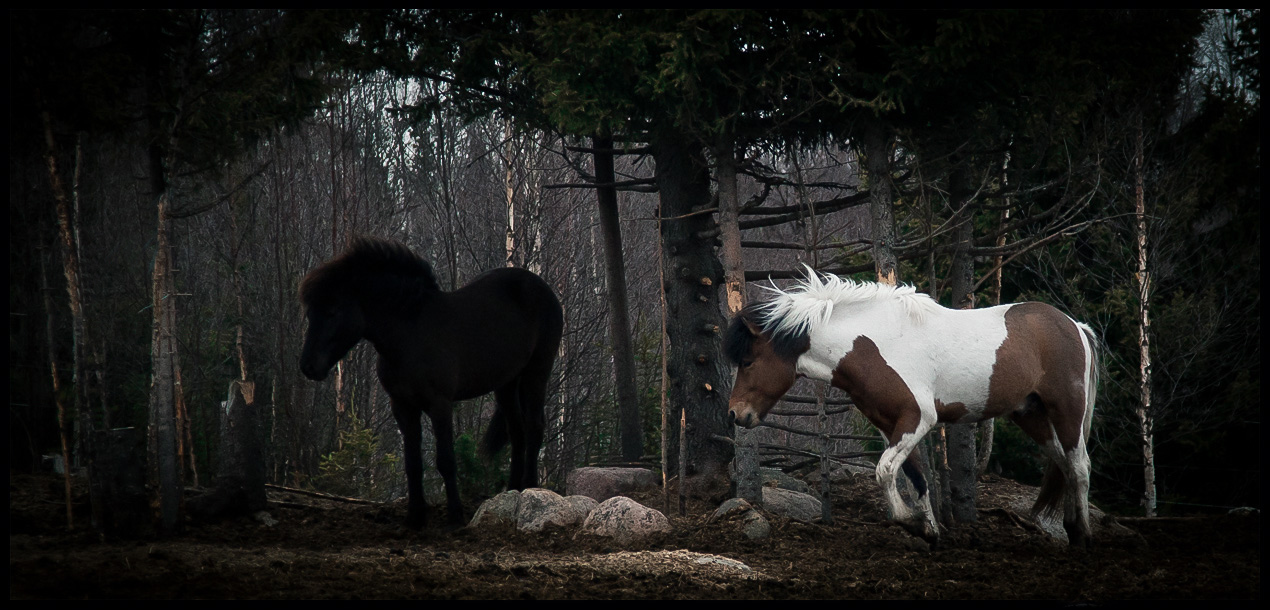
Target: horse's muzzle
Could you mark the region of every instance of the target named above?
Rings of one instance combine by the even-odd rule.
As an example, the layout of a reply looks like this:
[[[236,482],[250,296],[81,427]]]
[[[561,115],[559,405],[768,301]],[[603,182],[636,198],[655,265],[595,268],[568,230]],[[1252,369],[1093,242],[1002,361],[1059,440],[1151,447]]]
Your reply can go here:
[[[325,380],[329,373],[330,368],[323,369],[319,369],[303,363],[300,368],[303,375],[307,378],[314,381],[321,381]]]
[[[753,428],[759,425],[760,417],[754,411],[747,406],[741,408],[739,412],[736,408],[730,409],[729,413],[732,417],[736,425],[748,428]]]

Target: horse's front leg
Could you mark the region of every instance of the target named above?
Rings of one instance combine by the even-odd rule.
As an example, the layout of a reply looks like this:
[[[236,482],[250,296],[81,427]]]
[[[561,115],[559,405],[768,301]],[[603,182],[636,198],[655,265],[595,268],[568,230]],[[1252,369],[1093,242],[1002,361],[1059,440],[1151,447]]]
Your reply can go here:
[[[913,452],[917,445],[933,426],[935,421],[933,408],[929,416],[914,407],[913,412],[904,414],[897,420],[893,430],[882,430],[891,443],[880,458],[876,470],[876,477],[888,504],[891,519],[899,523],[915,534],[931,541],[938,540],[939,530],[932,510],[928,486],[921,470],[919,461]],[[916,503],[919,514],[914,514],[905,503],[898,490],[898,474],[901,468],[913,483],[918,495]]]
[[[460,526],[464,524],[462,504],[457,486],[457,472],[453,433],[452,414],[452,405],[447,401],[440,401],[433,404],[429,410],[436,442],[436,461],[438,470],[443,478],[447,499],[448,522],[452,525]]]
[[[422,478],[423,464],[421,450],[421,430],[420,409],[393,399],[392,410],[403,438],[403,466],[407,477],[408,507],[406,526],[413,529],[421,529],[426,523],[426,502],[423,495]]]

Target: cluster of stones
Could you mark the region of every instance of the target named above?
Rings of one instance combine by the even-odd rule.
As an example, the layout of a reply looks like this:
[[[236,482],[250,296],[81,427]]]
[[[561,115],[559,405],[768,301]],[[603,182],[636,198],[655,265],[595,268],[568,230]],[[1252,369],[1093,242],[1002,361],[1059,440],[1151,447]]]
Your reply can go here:
[[[586,535],[608,538],[623,546],[638,545],[655,541],[671,532],[670,522],[663,513],[640,504],[624,494],[638,495],[656,489],[659,484],[658,478],[651,470],[635,468],[582,468],[573,471],[568,477],[565,497],[544,488],[504,492],[482,504],[469,525],[511,527],[524,532],[540,532],[549,527],[579,528],[574,537]],[[760,469],[762,513],[751,502],[738,498],[727,499],[708,519],[708,523],[730,523],[749,540],[762,540],[770,536],[771,526],[765,515],[779,515],[792,520],[814,523],[821,521],[822,505],[804,482],[774,470]],[[1040,515],[1034,517],[1037,527],[1056,540],[1066,542],[1066,535],[1059,517]],[[1030,513],[1030,498],[1018,497],[1011,504],[1010,509],[1022,514]],[[870,470],[835,472],[836,478],[872,475]],[[1097,508],[1091,506],[1091,519],[1100,524],[1106,520]]]
[[[562,496],[552,491],[538,488],[521,491],[507,491],[484,502],[471,521],[470,526],[510,526],[525,532],[539,532],[550,526],[563,527],[581,526],[576,535],[590,535],[610,538],[623,545],[653,540],[671,531],[669,520],[659,511],[644,506],[622,494],[655,488],[657,482],[654,473],[646,469],[618,468],[588,468],[573,471],[567,482],[567,495]]]
[[[549,527],[567,528],[580,526],[574,537],[586,535],[608,538],[622,545],[638,544],[655,540],[671,532],[670,520],[660,511],[642,505],[623,494],[634,494],[654,489],[659,485],[656,475],[651,470],[634,468],[581,468],[569,474],[564,497],[545,488],[505,492],[483,503],[470,523],[472,527],[504,526],[527,532],[540,532]],[[820,501],[808,494],[805,485],[794,479],[777,479],[777,474],[767,473],[761,505],[767,512],[806,522],[817,522],[821,515]],[[745,500],[734,499],[726,502],[710,517],[709,522],[736,521],[741,532],[750,539],[764,539],[770,534],[770,526],[766,518]]]

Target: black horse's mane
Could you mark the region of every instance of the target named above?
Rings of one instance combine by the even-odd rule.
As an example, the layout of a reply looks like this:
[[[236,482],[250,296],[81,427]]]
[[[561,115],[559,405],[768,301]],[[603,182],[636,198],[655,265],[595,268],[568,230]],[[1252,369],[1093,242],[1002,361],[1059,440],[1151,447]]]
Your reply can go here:
[[[762,329],[768,325],[763,322],[760,314],[764,304],[750,304],[735,315],[723,336],[722,354],[735,365],[739,365],[751,352],[756,337],[750,330],[750,325]],[[768,337],[772,342],[772,347],[777,356],[792,363],[808,349],[809,333],[804,330],[799,332],[789,333],[781,333],[775,336],[768,333]]]
[[[428,294],[441,291],[432,266],[399,242],[371,237],[357,237],[345,252],[308,273],[300,284],[300,300],[306,307],[335,302],[348,298],[361,299],[369,298],[386,299],[405,305],[413,304]]]

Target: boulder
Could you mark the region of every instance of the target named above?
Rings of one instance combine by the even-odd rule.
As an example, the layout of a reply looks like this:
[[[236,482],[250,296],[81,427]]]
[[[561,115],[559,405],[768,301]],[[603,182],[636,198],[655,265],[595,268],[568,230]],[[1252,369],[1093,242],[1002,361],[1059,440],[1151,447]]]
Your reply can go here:
[[[468,527],[506,526],[525,532],[539,532],[549,526],[567,527],[580,523],[598,503],[590,498],[578,496],[563,497],[550,490],[535,488],[522,491],[510,490],[482,502]]]
[[[578,495],[593,498],[599,503],[616,496],[636,493],[657,488],[659,481],[654,471],[642,468],[587,467],[573,470],[568,474],[566,482],[566,494],[570,496]]]
[[[822,505],[820,500],[808,494],[782,489],[770,487],[763,487],[763,508],[772,513],[780,515],[799,521],[810,523],[821,521],[822,513]]]
[[[567,527],[584,521],[590,511],[585,506],[567,499],[552,491],[544,489],[528,489],[521,492],[519,505],[516,512],[516,526],[518,530],[526,532],[540,532],[548,526]]]
[[[762,468],[758,470],[762,487],[774,487],[809,494],[810,490],[808,484],[794,477],[774,469]]]
[[[509,490],[486,500],[482,503],[469,523],[469,527],[488,526],[500,526],[515,527],[516,523],[516,514],[520,501],[521,492],[516,490]]]
[[[627,497],[618,496],[601,502],[587,517],[582,526],[580,533],[615,539],[618,544],[627,545],[649,541],[669,533],[671,529],[669,521],[666,516],[659,511],[644,506]]]

